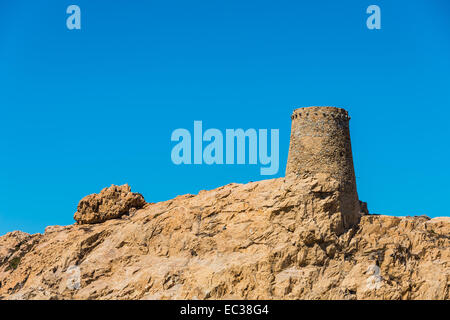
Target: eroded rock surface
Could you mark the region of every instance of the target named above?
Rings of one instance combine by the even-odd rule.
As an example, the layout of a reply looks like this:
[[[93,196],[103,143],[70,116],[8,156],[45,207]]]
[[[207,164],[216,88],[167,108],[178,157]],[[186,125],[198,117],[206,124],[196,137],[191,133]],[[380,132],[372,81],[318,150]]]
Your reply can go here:
[[[112,219],[102,223],[49,227],[43,235],[30,235],[14,232],[0,238],[0,297],[4,299],[449,299],[450,265],[450,218],[398,217],[363,215],[359,224],[348,230],[344,226],[339,199],[339,184],[332,179],[318,176],[304,179],[281,178],[244,184],[230,184],[211,191],[203,191],[196,195],[184,195],[168,201],[148,205],[123,219]],[[12,259],[20,255],[19,261],[11,265]]]
[[[111,187],[105,188],[98,194],[92,194],[85,197],[79,202],[77,211],[74,215],[74,219],[80,224],[91,224],[103,222],[111,219],[118,218],[132,211],[142,208],[146,203],[142,195],[138,193],[131,192],[131,188],[127,184],[120,186],[112,185]]]

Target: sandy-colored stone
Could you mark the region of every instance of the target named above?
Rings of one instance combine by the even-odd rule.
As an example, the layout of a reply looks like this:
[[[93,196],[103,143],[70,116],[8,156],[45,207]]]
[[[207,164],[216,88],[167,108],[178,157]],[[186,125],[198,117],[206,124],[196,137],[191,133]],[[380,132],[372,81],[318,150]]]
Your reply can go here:
[[[80,224],[90,224],[99,223],[104,221],[121,217],[143,207],[146,203],[142,195],[138,193],[132,193],[130,188],[127,184],[120,186],[112,185],[111,187],[105,188],[98,194],[92,194],[85,197],[79,202],[77,211],[74,215],[74,219]]]
[[[296,175],[302,177],[313,176],[317,174],[325,174],[340,182],[341,190],[339,200],[344,213],[344,225],[349,228],[359,223],[362,211],[357,192],[350,135],[350,117],[345,109],[335,107],[316,106],[295,109],[291,117],[291,130],[289,152],[286,168],[286,175]]]
[[[357,196],[350,142],[347,111],[338,108],[314,107],[294,111],[288,164],[286,177],[244,184],[231,184],[209,191],[202,191],[197,195],[184,195],[165,202],[146,204],[142,196],[131,192],[129,186],[112,186],[81,200],[74,218],[78,223],[73,225],[47,227],[44,234],[30,235],[15,231],[0,238],[0,299],[449,299],[450,269],[450,218],[400,217],[370,215],[365,204]]]
[[[0,298],[8,299],[449,299],[450,259],[450,218],[398,217],[375,215],[363,215],[359,224],[351,229],[345,229],[339,199],[340,185],[336,180],[320,175],[303,179],[282,178],[243,184],[230,184],[211,191],[203,191],[196,195],[184,195],[168,201],[148,205],[128,218],[108,220],[103,223],[50,228],[42,235],[30,235],[16,232],[0,237]],[[12,259],[19,256],[20,260],[14,268],[10,267]]]

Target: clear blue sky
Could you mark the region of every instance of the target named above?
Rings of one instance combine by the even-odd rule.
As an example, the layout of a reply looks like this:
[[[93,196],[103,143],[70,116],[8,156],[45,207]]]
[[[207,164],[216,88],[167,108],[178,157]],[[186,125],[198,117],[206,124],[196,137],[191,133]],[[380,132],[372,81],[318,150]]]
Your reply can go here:
[[[450,191],[449,148],[450,124],[450,0],[391,1],[373,0],[314,1],[214,0],[196,1],[54,0],[30,1],[17,0],[0,2],[0,234],[17,229],[32,233],[43,232],[46,225],[71,225],[78,200],[109,185],[128,183],[150,203],[235,182],[242,183],[269,178],[260,175],[259,165],[174,166],[170,159],[172,131],[177,128],[192,129],[194,120],[202,120],[205,128],[280,128],[280,171],[275,177],[284,176],[290,133],[290,114],[295,107],[325,105],[345,107],[350,112],[353,152],[360,198],[368,203],[370,212],[393,215],[449,216],[448,202]],[[70,32],[66,27],[66,7],[71,4],[80,5],[82,14],[82,30]],[[381,6],[382,30],[367,30],[365,9],[372,4]]]

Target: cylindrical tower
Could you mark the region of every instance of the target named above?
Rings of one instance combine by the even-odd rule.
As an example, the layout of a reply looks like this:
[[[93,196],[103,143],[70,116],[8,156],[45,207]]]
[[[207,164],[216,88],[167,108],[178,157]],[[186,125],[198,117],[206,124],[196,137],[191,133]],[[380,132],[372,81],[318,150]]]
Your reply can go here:
[[[344,223],[347,227],[359,222],[360,209],[356,186],[349,129],[349,122],[350,118],[347,111],[341,108],[331,107],[307,107],[294,110],[291,117],[292,121],[289,153],[286,171],[286,175],[314,175],[318,173],[324,173],[340,182],[341,208],[345,221]]]

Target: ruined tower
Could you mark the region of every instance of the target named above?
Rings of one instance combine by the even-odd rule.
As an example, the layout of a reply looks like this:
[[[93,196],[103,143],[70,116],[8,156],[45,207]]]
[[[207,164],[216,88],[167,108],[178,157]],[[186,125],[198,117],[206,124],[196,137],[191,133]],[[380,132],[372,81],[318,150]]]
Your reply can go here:
[[[349,227],[359,222],[360,214],[360,206],[356,187],[349,128],[349,122],[350,118],[347,111],[341,108],[331,107],[307,107],[294,110],[291,117],[292,121],[289,153],[286,171],[286,175],[312,176],[319,173],[324,173],[337,180],[340,184],[340,205],[344,220],[344,226]]]

